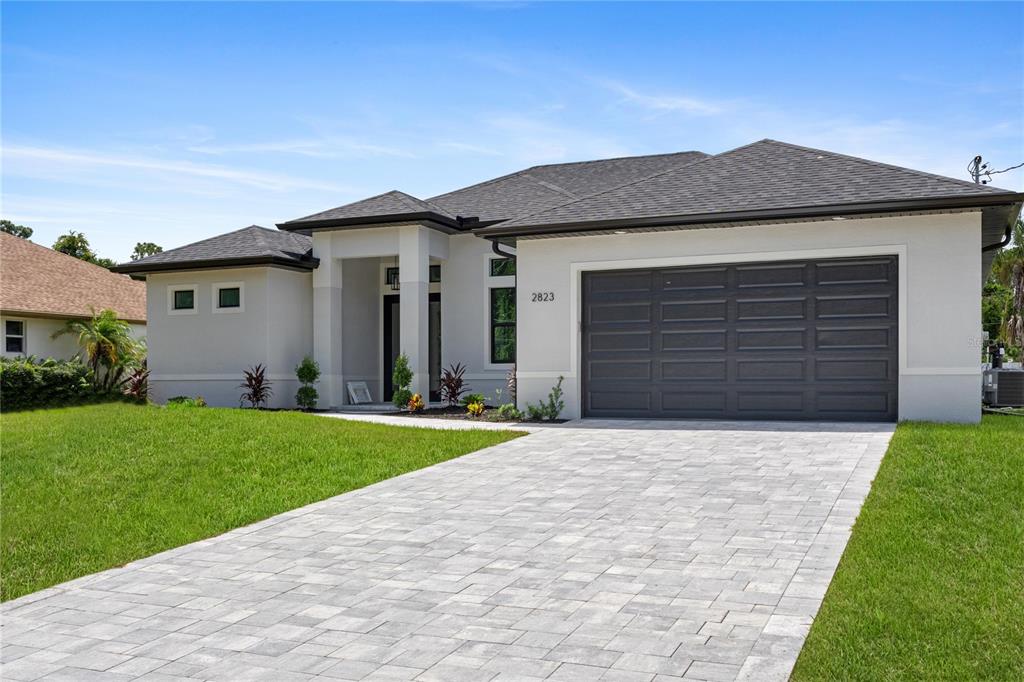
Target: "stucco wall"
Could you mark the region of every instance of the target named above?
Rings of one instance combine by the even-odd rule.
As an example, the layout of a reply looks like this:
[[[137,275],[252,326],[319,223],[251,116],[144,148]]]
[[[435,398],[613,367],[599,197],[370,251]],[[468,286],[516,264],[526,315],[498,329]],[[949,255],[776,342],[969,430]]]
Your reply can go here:
[[[273,268],[258,267],[149,275],[147,279],[147,314],[152,398],[160,403],[175,395],[202,395],[211,405],[238,406],[243,369],[264,363],[273,386],[272,408],[293,406],[298,383],[293,370],[303,356],[312,352],[312,292],[309,274]],[[243,306],[239,312],[214,312],[213,300],[215,285],[228,283],[242,283]],[[169,286],[196,285],[195,313],[173,313],[168,310]]]
[[[980,418],[979,372],[980,304],[979,298],[981,230],[980,212],[690,230],[640,234],[577,237],[520,241],[518,245],[519,288],[517,293],[519,405],[543,399],[559,375],[565,376],[566,417],[580,416],[579,360],[579,284],[581,271],[798,258],[821,258],[877,254],[898,254],[900,271],[900,354],[899,419],[975,422]],[[552,292],[553,302],[531,302],[531,292]]]
[[[55,339],[51,338],[53,333],[64,328],[67,320],[59,319],[21,316],[14,314],[6,315],[0,316],[0,332],[4,337],[0,342],[0,350],[4,357],[15,357],[24,355],[34,356],[39,359],[53,358],[58,359],[69,359],[80,352],[75,335],[65,334]],[[6,352],[6,320],[16,320],[24,322],[25,341],[23,354]],[[146,334],[146,325],[130,324],[133,335],[137,338],[144,338]]]
[[[379,258],[364,258],[360,259],[342,259],[342,330],[343,382],[365,381],[374,400],[380,401],[381,381],[380,361],[382,352],[380,313],[381,309],[380,283],[384,277]],[[344,397],[347,404],[348,400],[347,393]]]

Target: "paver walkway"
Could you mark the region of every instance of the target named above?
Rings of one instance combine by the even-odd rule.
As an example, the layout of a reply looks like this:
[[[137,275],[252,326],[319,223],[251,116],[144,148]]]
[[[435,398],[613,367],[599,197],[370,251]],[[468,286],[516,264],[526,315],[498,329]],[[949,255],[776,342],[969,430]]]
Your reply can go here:
[[[267,521],[3,604],[3,679],[124,680],[524,680],[783,679],[788,675],[848,538],[848,533],[891,435],[892,425],[825,425],[587,422],[538,433],[274,517]]]

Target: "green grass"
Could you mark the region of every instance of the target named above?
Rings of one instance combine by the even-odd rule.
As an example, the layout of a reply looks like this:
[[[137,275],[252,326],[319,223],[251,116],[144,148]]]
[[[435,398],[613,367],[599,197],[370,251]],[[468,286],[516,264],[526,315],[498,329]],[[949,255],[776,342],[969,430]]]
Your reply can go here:
[[[116,404],[3,414],[0,428],[0,598],[5,600],[226,531],[319,500],[512,439],[520,434],[495,431],[448,431],[358,423],[298,413],[218,409],[172,409]]]
[[[899,425],[795,669],[793,680],[1024,680],[1024,418],[986,414],[980,426],[905,423]]]

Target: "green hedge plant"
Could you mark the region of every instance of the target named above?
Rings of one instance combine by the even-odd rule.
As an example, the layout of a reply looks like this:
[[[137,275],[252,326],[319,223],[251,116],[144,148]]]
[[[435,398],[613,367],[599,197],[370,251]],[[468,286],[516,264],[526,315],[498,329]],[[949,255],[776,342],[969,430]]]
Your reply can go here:
[[[317,362],[311,356],[306,356],[296,368],[296,374],[299,381],[302,385],[297,391],[295,399],[298,406],[306,410],[312,410],[317,407],[318,397],[318,392],[314,385],[319,379],[321,371]]]
[[[101,390],[95,386],[92,369],[77,359],[69,360],[39,360],[33,357],[0,358],[0,410],[9,411],[71,405],[117,398],[119,393]]]

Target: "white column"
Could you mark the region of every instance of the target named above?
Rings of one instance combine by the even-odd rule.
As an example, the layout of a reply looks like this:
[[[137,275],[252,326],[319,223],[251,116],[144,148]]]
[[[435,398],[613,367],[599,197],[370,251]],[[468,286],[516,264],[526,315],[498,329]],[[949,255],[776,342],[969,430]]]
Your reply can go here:
[[[342,359],[342,264],[340,258],[335,258],[331,250],[332,236],[330,232],[314,233],[314,256],[320,259],[319,267],[313,271],[313,355],[321,370],[319,407],[338,408],[344,404],[344,393]]]
[[[429,391],[428,336],[429,256],[429,229],[421,226],[408,226],[400,228],[399,241],[400,322],[401,352],[407,356],[413,373],[412,392],[423,394],[425,401]]]

